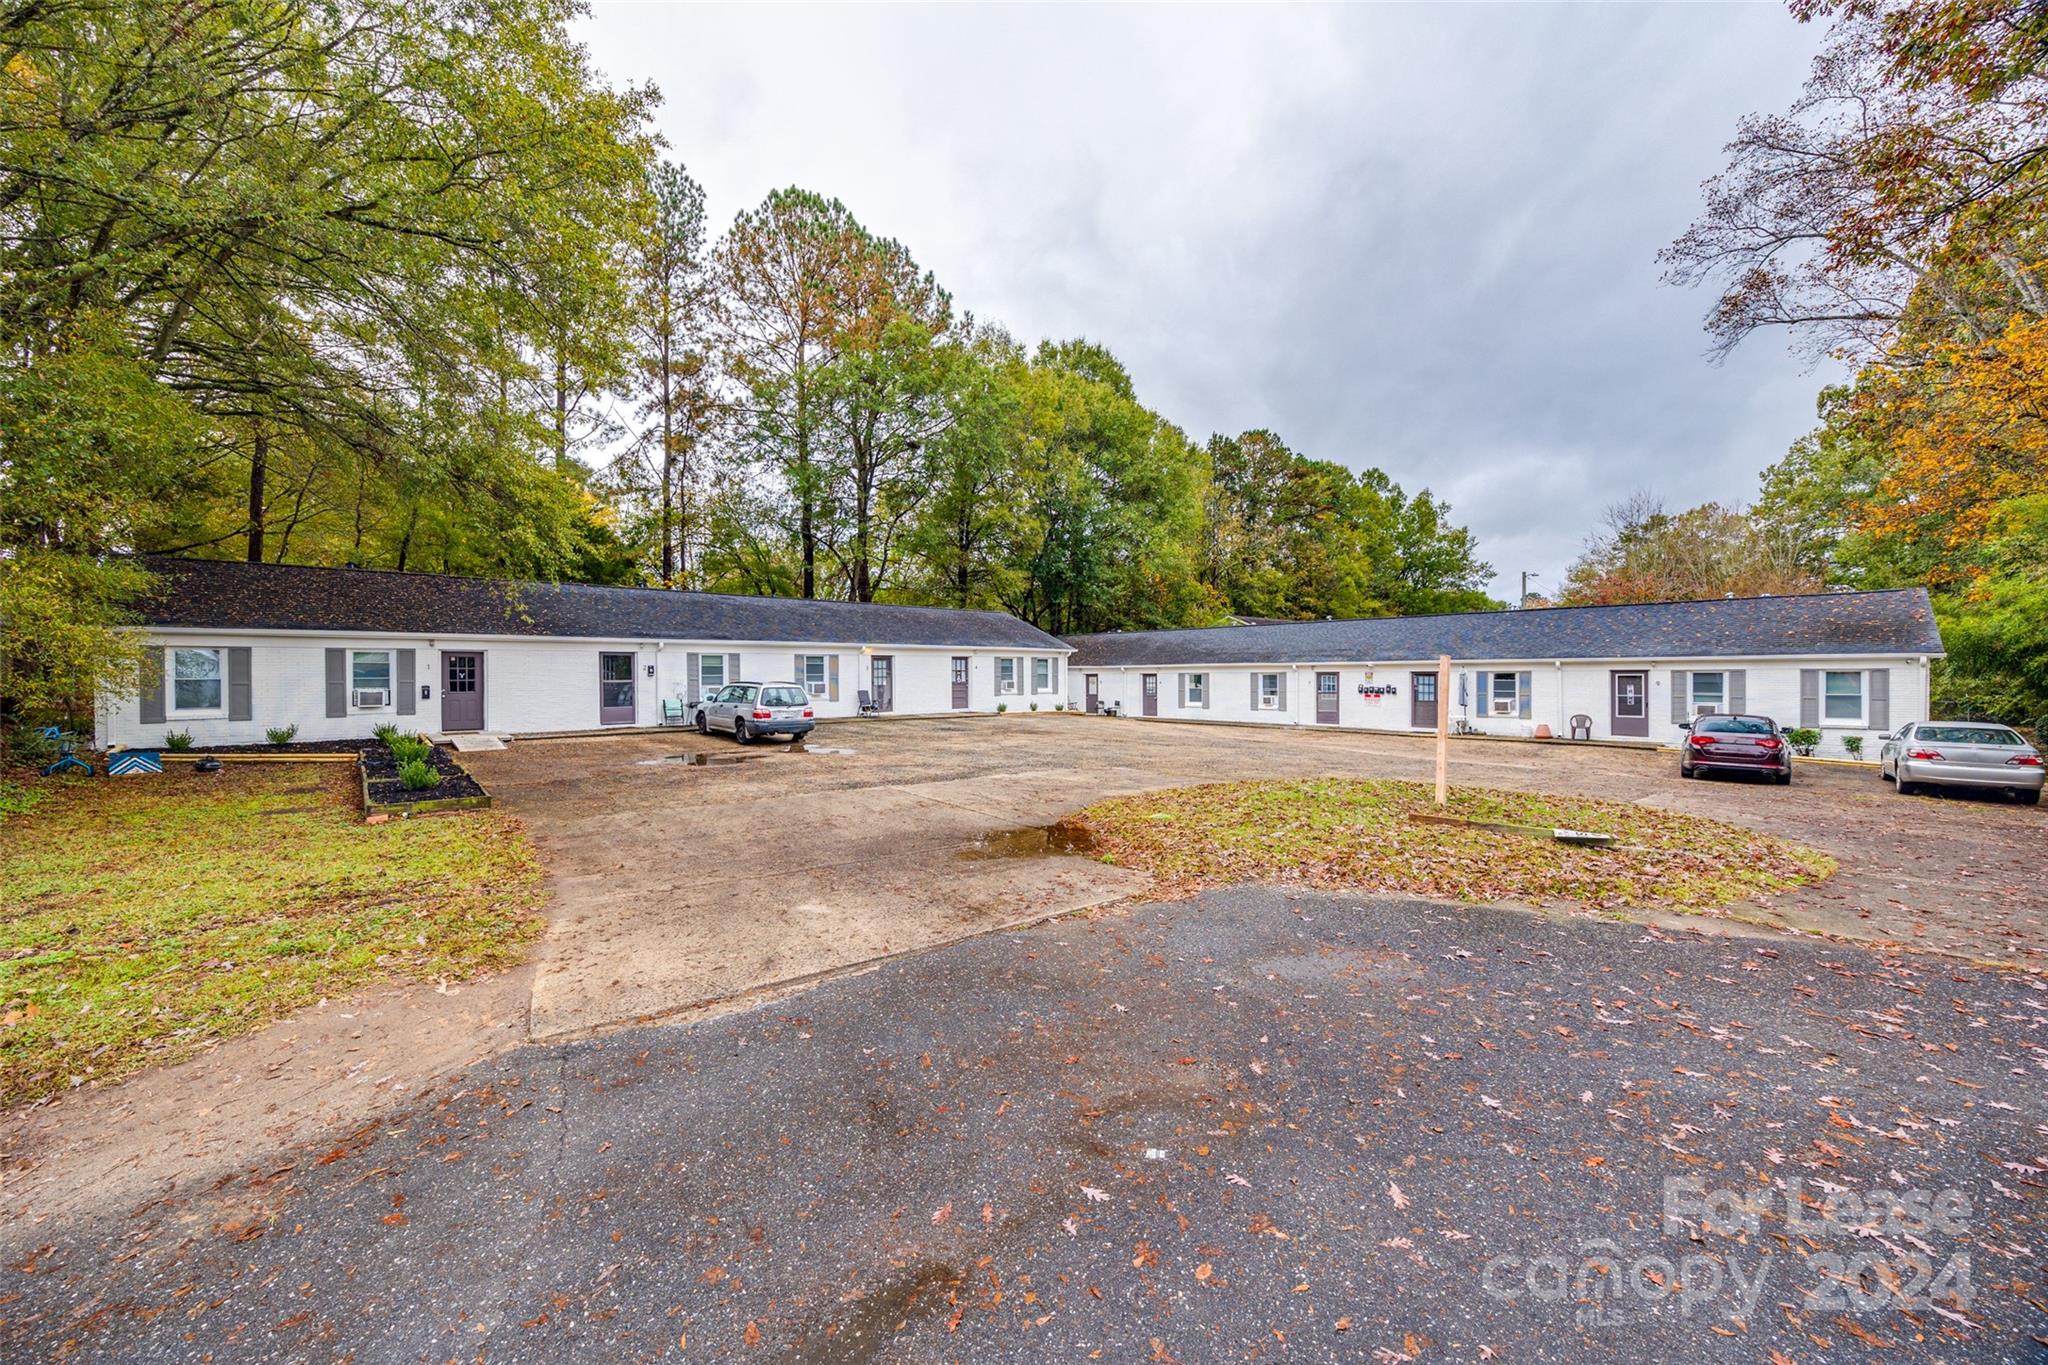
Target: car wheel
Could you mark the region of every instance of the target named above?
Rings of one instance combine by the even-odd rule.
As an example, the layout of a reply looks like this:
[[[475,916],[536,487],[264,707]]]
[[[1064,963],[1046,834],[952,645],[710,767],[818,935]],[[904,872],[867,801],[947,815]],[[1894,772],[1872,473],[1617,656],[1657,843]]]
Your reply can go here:
[[[746,744],[750,742],[750,734],[747,722],[743,719],[735,718],[733,734],[736,742],[740,744]]]
[[[2040,803],[2042,794],[2039,789],[2017,792],[2016,795],[2021,804],[2037,807]]]
[[[708,719],[705,713],[701,710],[696,713],[695,727],[700,735],[708,736],[710,729]]]
[[[1681,762],[1679,770],[1680,779],[1691,779],[1695,777],[1695,772],[1691,767]]]
[[[1901,775],[1895,779],[1895,790],[1897,794],[1903,796],[1912,795],[1914,790],[1913,785]]]
[[[1790,785],[1793,779],[1791,771],[1787,770],[1776,775],[1774,780],[1779,785]]]

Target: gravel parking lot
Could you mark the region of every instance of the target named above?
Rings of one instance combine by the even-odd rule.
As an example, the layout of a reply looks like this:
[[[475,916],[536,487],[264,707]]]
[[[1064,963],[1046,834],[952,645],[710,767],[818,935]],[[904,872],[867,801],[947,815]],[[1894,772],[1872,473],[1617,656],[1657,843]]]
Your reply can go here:
[[[1433,749],[1425,737],[1182,724],[1043,713],[995,717],[831,723],[801,753],[679,733],[525,742],[473,759],[479,776],[533,830],[554,881],[553,927],[536,969],[531,1030],[536,1038],[571,1036],[1052,914],[1116,899],[1143,887],[1135,874],[1082,859],[974,858],[989,834],[1043,825],[1102,796],[1211,780],[1323,774],[1428,779]],[[1733,918],[2003,962],[2044,964],[2048,811],[1974,797],[1900,798],[1869,769],[1804,764],[1789,789],[1733,778],[1680,780],[1673,754],[1624,748],[1463,740],[1452,745],[1454,783],[1601,796],[1724,819],[1819,847],[1842,861],[1839,876],[1802,893],[1730,911]]]

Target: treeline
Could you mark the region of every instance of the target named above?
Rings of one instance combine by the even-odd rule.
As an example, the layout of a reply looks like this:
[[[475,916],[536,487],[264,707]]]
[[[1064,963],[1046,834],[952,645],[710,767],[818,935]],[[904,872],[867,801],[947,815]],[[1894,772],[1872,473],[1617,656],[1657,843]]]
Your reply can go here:
[[[1995,717],[2024,724],[2048,721],[2048,66],[2048,16],[2026,0],[1793,0],[1795,14],[1831,26],[1803,95],[1786,114],[1748,117],[1738,128],[1726,170],[1707,184],[1703,215],[1664,255],[1673,282],[1710,284],[1719,292],[1707,325],[1720,353],[1761,332],[1786,331],[1812,351],[1857,361],[1854,380],[1821,394],[1819,427],[1764,473],[1756,502],[1742,515],[1711,505],[1674,514],[1641,499],[1616,508],[1567,583],[1566,600],[1602,601],[1843,587],[1929,586],[1950,656],[1937,675],[1936,713]]]
[[[1008,608],[1053,631],[1211,623],[1236,613],[1293,617],[1484,606],[1489,570],[1437,499],[1295,453],[1267,431],[1197,441],[1144,403],[1108,348],[1081,340],[1027,344],[963,311],[905,245],[869,230],[835,199],[785,189],[713,234],[700,190],[649,129],[657,91],[604,84],[567,34],[576,4],[542,0],[478,7],[455,0],[219,0],[197,7],[72,0],[0,14],[0,303],[5,555],[6,700],[19,711],[74,701],[133,664],[116,628],[144,582],[121,552],[138,551]]]

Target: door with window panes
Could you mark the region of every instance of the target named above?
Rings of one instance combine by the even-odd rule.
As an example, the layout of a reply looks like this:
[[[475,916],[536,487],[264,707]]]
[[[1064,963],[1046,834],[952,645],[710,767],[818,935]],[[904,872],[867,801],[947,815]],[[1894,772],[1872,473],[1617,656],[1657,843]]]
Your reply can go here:
[[[600,722],[607,725],[632,723],[636,719],[634,668],[634,655],[630,653],[601,653],[600,658]]]
[[[443,654],[443,673],[441,707],[441,729],[448,732],[482,730],[484,722],[483,693],[483,654],[479,652],[449,652]]]

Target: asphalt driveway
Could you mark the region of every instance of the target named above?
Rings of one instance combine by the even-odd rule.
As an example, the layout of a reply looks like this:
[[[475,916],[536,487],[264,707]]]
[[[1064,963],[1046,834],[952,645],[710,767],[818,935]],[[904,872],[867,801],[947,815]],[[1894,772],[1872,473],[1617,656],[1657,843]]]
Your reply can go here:
[[[979,937],[735,1014],[511,1051],[396,1116],[117,1216],[6,1230],[0,1354],[112,1360],[1223,1360],[2039,1360],[2048,1008],[2039,977],[1803,940],[1709,937],[1606,922],[1247,889]]]
[[[470,760],[500,802],[526,819],[552,876],[551,928],[534,971],[529,1028],[534,1039],[577,1036],[616,1023],[656,1018],[758,989],[1117,899],[1144,888],[1141,875],[1084,859],[1023,857],[994,834],[1041,826],[1106,795],[1240,777],[1350,775],[1428,779],[1433,746],[1422,737],[1161,723],[1042,713],[996,717],[831,723],[801,753],[681,732],[520,743]],[[1981,960],[2048,965],[2048,811],[1990,800],[1898,797],[1869,770],[1804,766],[1790,789],[1733,780],[1680,781],[1672,755],[1643,750],[1469,740],[1453,744],[1453,782],[1608,797],[1707,815],[1793,838],[1837,855],[1843,873],[1811,891],[1730,911],[1733,918],[1937,950]]]

